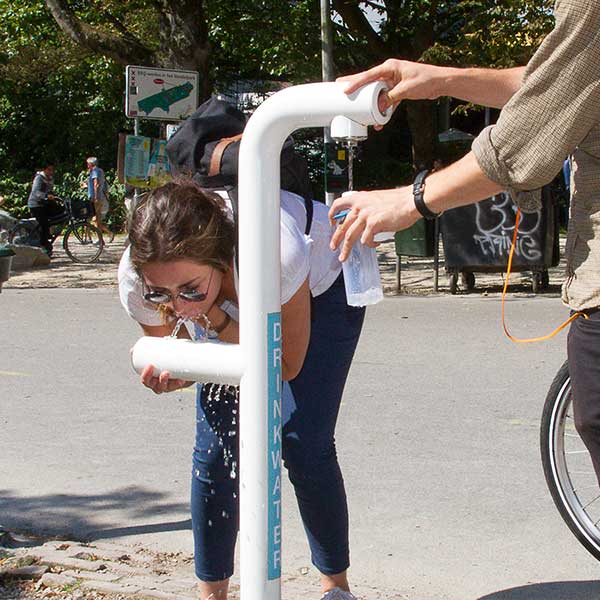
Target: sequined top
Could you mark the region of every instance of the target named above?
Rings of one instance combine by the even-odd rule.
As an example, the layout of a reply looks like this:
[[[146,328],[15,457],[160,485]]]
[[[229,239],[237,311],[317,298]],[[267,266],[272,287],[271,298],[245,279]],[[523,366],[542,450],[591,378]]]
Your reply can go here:
[[[544,40],[526,68],[522,86],[504,107],[496,125],[486,128],[474,142],[472,149],[482,170],[490,179],[503,185],[511,192],[516,203],[525,211],[536,210],[540,205],[539,188],[552,180],[559,171],[566,157],[572,155],[572,195],[566,249],[567,272],[563,290],[563,301],[575,311],[600,306],[600,5],[597,0],[558,0],[555,5],[556,26]]]

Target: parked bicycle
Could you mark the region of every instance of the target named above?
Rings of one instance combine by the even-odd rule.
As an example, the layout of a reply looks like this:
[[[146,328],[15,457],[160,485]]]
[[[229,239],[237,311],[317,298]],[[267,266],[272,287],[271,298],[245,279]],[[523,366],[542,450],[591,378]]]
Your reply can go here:
[[[600,488],[594,471],[589,453],[578,433],[574,424],[571,386],[567,361],[558,372],[546,397],[542,416],[540,437],[541,455],[545,478],[555,504],[561,516],[571,531],[579,541],[596,559],[600,560]]]
[[[82,263],[92,263],[98,260],[104,248],[105,242],[112,241],[102,236],[97,228],[89,221],[94,215],[94,209],[90,202],[77,199],[62,199],[55,197],[55,200],[63,203],[65,211],[49,219],[52,245],[62,235],[63,239],[62,245],[67,255],[72,261]],[[15,244],[36,245],[31,243],[40,238],[40,227],[35,219],[25,219],[19,221],[8,233],[8,241]]]

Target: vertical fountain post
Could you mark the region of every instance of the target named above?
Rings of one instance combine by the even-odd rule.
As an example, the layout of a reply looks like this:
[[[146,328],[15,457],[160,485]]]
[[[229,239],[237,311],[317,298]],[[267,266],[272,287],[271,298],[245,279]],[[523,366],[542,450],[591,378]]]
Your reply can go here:
[[[280,153],[285,139],[298,128],[328,126],[336,115],[342,115],[361,125],[385,124],[391,117],[378,109],[378,98],[385,88],[384,83],[378,82],[365,86],[351,95],[345,95],[343,83],[316,83],[287,88],[270,97],[254,113],[246,126],[240,147],[239,166],[239,218],[240,342],[244,363],[240,393],[240,500],[241,600],[279,600],[281,567],[281,322],[280,284]]]

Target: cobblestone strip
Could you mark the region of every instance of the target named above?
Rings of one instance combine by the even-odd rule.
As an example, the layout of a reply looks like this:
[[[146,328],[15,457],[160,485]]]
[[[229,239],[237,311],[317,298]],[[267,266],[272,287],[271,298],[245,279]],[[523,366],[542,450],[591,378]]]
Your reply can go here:
[[[52,541],[41,545],[16,549],[0,549],[0,599],[41,600],[51,597],[60,600],[198,600],[197,581],[193,575],[193,565],[190,557],[179,554],[154,553],[142,548],[118,546],[107,543],[91,544],[63,541]],[[285,574],[282,579],[282,600],[318,600],[321,596],[318,574],[314,568],[305,568],[296,573]],[[353,581],[353,592],[358,600],[407,600],[407,596],[392,590],[377,589],[365,582]],[[29,579],[38,582],[30,585],[26,594],[21,594],[17,588],[9,590],[10,595],[3,596],[2,581],[10,581]],[[230,600],[239,600],[239,575],[234,575],[230,588]]]
[[[41,545],[4,551],[0,565],[0,576],[11,580],[22,579],[39,580],[38,588],[52,588],[60,599],[74,593],[87,595],[88,591],[103,594],[105,598],[134,598],[138,600],[197,600],[196,580],[193,576],[193,569],[185,557],[154,554],[142,549],[130,548],[104,543],[96,545],[65,541],[51,541]]]

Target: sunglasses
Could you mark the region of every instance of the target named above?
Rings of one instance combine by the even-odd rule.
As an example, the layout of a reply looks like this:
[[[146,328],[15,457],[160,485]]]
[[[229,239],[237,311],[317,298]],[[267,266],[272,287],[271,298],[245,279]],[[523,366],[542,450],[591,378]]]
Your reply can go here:
[[[173,302],[177,299],[180,298],[188,302],[202,302],[207,298],[211,283],[214,270],[213,268],[210,275],[206,291],[202,292],[193,289],[180,291],[173,298],[173,295],[167,292],[150,290],[143,293],[144,300],[154,304],[165,304]],[[142,277],[143,286],[147,287],[145,282]]]

